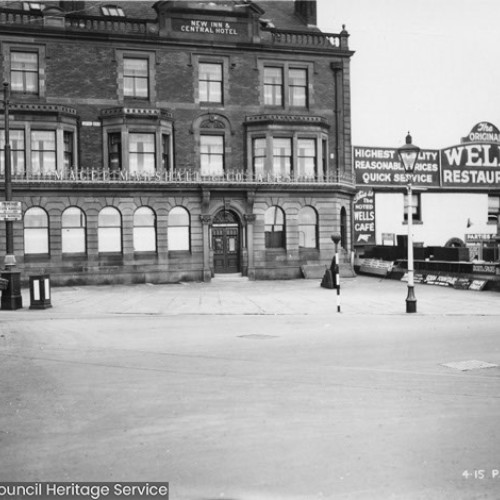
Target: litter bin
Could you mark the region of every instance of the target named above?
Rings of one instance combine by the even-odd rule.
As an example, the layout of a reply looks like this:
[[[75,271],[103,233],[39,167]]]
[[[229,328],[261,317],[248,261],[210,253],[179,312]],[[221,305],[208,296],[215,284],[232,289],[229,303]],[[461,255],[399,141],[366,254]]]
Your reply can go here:
[[[51,302],[50,275],[40,275],[36,276],[29,276],[30,294],[30,309],[44,309],[52,307]]]

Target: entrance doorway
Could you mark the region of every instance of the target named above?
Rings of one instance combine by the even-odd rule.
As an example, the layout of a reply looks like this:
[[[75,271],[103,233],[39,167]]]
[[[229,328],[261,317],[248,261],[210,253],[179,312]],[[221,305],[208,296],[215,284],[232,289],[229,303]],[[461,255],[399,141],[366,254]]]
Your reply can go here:
[[[231,212],[223,210],[215,216],[212,226],[212,245],[214,257],[214,273],[235,273],[240,272],[240,227],[236,216]]]

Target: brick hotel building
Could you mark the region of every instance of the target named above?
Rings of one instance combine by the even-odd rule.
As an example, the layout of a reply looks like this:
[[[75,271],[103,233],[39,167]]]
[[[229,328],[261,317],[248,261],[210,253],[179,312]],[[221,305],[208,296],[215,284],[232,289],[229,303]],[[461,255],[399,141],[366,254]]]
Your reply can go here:
[[[24,283],[31,274],[49,273],[53,284],[156,283],[209,279],[219,273],[239,273],[252,279],[300,278],[302,266],[330,264],[333,252],[332,233],[340,233],[342,249],[351,250],[351,210],[355,187],[351,158],[350,85],[348,33],[344,30],[337,34],[322,33],[316,26],[316,2],[311,0],[255,1],[112,1],[0,2],[0,52],[3,81],[10,84],[1,108],[8,106],[13,200],[22,202],[22,219],[13,223],[14,252]],[[5,178],[5,122],[2,118],[0,134],[0,182]],[[5,252],[5,230],[0,224],[0,260]]]

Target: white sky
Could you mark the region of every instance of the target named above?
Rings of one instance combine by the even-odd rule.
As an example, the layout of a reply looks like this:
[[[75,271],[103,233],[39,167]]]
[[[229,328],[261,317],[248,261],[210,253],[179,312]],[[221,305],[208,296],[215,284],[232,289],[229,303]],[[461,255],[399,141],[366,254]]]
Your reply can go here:
[[[344,23],[350,35],[349,48],[355,52],[351,60],[352,130],[353,145],[368,146],[398,147],[403,144],[407,131],[411,132],[414,143],[422,148],[439,149],[459,143],[478,122],[488,121],[500,128],[500,0],[318,0],[318,25],[323,32],[339,33]]]

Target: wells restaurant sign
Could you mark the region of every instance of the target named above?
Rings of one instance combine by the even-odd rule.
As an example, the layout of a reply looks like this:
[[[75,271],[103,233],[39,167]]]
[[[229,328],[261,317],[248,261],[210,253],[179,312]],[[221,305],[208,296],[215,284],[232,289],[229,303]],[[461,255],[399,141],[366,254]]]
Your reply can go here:
[[[500,187],[500,132],[495,126],[488,122],[481,122],[472,129],[468,136],[462,139],[462,144],[443,149],[441,153],[442,187],[481,188]]]

